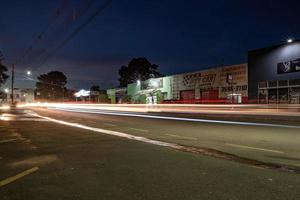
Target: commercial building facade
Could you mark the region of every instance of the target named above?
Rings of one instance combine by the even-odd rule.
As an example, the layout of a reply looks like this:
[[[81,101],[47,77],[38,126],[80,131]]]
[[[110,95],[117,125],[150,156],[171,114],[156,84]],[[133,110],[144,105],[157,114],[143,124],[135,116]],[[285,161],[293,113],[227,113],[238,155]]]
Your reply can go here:
[[[172,77],[170,76],[165,76],[167,77],[156,78],[152,78],[145,81],[140,82],[140,81],[128,85],[128,94],[132,103],[141,103],[152,104],[161,103],[164,101],[173,99],[172,98],[172,92],[171,88],[172,82]]]
[[[290,43],[286,43],[278,45],[255,50],[250,51],[248,52],[249,80],[249,99],[252,101],[256,101],[260,103],[293,103],[300,104],[300,41],[295,41]]]
[[[248,52],[248,63],[221,67],[193,72],[174,75],[156,79],[150,79],[146,81],[129,84],[125,92],[130,103],[159,103],[163,102],[174,103],[265,103],[300,104],[300,41],[290,42],[269,47],[253,50]]]
[[[35,98],[34,91],[34,89],[28,88],[14,88],[14,102],[21,103],[30,103],[34,102]],[[11,94],[12,96],[11,89],[6,95],[5,99],[3,99],[3,103],[10,103],[11,101]]]
[[[172,100],[182,101],[188,103],[205,103],[228,102],[239,103],[246,102],[248,98],[248,85],[247,64],[239,64],[237,65],[227,66],[204,70],[190,73],[180,74],[172,76]]]
[[[142,82],[138,81],[135,83],[129,84],[127,88],[111,89],[107,91],[107,93],[112,103],[120,103],[124,102],[137,103],[146,103],[151,104],[167,102],[170,103],[212,103],[221,102],[242,103],[247,101],[248,97],[248,85],[247,64],[240,64],[238,65],[227,66],[187,73],[173,75],[160,78],[153,78]],[[117,90],[123,91],[121,95]],[[123,102],[119,100],[123,98]]]

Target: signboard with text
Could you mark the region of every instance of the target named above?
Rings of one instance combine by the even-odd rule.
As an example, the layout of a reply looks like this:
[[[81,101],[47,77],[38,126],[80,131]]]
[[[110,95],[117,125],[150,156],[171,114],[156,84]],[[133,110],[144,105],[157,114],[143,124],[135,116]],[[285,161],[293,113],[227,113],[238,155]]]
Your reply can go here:
[[[295,60],[284,62],[278,63],[277,66],[277,73],[280,74],[287,73],[300,72],[300,58]]]
[[[174,76],[172,84],[173,86],[173,94],[174,98],[179,98],[181,91],[194,90],[195,92],[195,98],[200,98],[200,91],[209,91],[207,90],[213,91],[217,90],[218,91],[219,98],[226,98],[230,94],[234,93],[238,93],[243,96],[247,96],[248,92],[248,84],[247,65],[243,64],[235,65],[216,68],[190,73],[180,74]]]

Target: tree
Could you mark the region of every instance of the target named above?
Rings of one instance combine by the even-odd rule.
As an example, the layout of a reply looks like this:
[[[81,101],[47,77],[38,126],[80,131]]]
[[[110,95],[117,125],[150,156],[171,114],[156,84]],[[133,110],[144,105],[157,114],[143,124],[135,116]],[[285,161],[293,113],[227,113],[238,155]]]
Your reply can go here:
[[[91,101],[96,102],[107,103],[109,99],[108,100],[108,96],[106,90],[102,90],[101,91],[100,86],[96,85],[92,85],[90,89],[91,93]]]
[[[6,66],[2,64],[3,58],[1,51],[0,54],[0,88],[2,84],[4,84],[9,77],[7,74],[7,72],[8,70]]]
[[[94,86],[91,86],[90,91],[96,91],[100,92],[100,86],[96,85],[92,85]]]
[[[63,100],[67,90],[65,86],[66,86],[67,82],[67,77],[62,72],[58,71],[52,71],[46,74],[42,74],[38,77],[38,81],[36,84],[36,88],[37,98],[42,99],[51,100],[55,101],[56,100]]]
[[[154,64],[151,64],[147,59],[142,57],[143,58],[135,58],[130,61],[128,65],[129,66],[123,66],[119,69],[119,73],[120,77],[119,79],[120,87],[125,87],[129,84],[137,81],[138,80],[144,81],[150,78],[155,78],[160,77],[163,75],[158,72],[158,65]]]

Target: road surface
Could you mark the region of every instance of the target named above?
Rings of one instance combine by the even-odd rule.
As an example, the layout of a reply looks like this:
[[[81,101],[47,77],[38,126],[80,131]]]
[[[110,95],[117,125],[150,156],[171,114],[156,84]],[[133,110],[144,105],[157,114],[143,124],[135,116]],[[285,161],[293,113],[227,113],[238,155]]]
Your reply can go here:
[[[96,128],[145,137],[150,139],[178,144],[190,147],[204,148],[221,152],[225,152],[239,157],[252,159],[269,163],[278,164],[282,166],[291,166],[300,169],[300,118],[295,118],[299,121],[292,121],[288,124],[279,121],[284,121],[285,117],[276,119],[263,119],[255,120],[257,117],[247,118],[245,121],[241,115],[229,118],[223,115],[216,118],[201,118],[201,116],[192,114],[183,116],[176,114],[130,112],[118,111],[112,111],[97,109],[76,108],[63,108],[35,109],[35,112],[41,112],[41,115],[68,122],[78,123],[89,127]]]
[[[172,116],[176,119],[143,117],[137,116],[109,114],[94,113],[69,111],[45,109],[29,109],[25,108],[14,111],[2,111],[0,119],[0,163],[0,193],[1,199],[299,199],[300,194],[299,155],[299,130],[295,124],[283,124],[281,127],[263,124],[224,123],[223,119],[216,121],[177,120],[183,116]],[[170,115],[161,114],[160,116],[170,117]],[[145,114],[145,116],[153,116],[154,114]]]

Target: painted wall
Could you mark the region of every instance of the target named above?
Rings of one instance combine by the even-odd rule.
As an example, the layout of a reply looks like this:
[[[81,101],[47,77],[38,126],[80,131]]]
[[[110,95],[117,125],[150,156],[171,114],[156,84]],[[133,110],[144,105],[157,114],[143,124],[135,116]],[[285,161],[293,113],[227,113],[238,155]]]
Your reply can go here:
[[[163,100],[168,100],[172,99],[172,90],[171,92],[172,77],[168,76],[169,77],[156,78],[152,78],[142,82],[138,83],[133,83],[128,85],[128,95],[132,97],[131,98],[132,102],[146,103],[146,99],[145,97],[154,95],[152,93],[164,95],[163,96]]]
[[[173,95],[172,94],[172,80],[173,80],[172,76],[166,76],[168,77],[163,77],[163,87],[159,90],[163,93],[166,93],[164,100],[171,100]]]
[[[108,97],[110,101],[110,103],[115,104],[116,102],[116,89],[108,89],[107,92]]]
[[[153,93],[157,93],[162,96],[163,96],[163,100],[180,100],[180,96],[184,91],[186,96],[192,94],[194,99],[200,99],[204,98],[222,99],[226,99],[228,95],[235,93],[242,95],[243,98],[248,96],[248,75],[247,64],[240,64],[238,65],[227,66],[216,68],[188,73],[180,74],[158,78],[154,78],[138,83],[132,83],[127,86],[127,93],[130,97],[132,103],[146,103],[146,98],[153,95]],[[112,98],[116,99],[117,97],[116,91],[108,92],[108,96]],[[230,84],[226,82],[227,78],[227,74],[231,74],[232,78]]]
[[[202,94],[203,91],[207,91],[211,90],[218,91],[218,98],[226,98],[228,94],[237,93],[242,94],[243,98],[248,96],[248,77],[247,64],[241,64],[237,65],[227,66],[205,70],[194,72],[174,75],[172,81],[173,100],[180,100],[180,93],[183,91],[194,91],[195,99],[201,99],[203,95]],[[227,74],[232,74],[232,79],[230,84],[226,82]]]
[[[132,102],[137,101],[139,100],[139,96],[138,92],[139,92],[141,88],[141,84],[139,83],[133,83],[129,84],[127,88],[128,90],[128,95],[132,97],[131,98]]]

